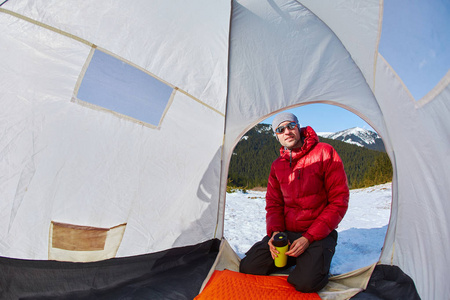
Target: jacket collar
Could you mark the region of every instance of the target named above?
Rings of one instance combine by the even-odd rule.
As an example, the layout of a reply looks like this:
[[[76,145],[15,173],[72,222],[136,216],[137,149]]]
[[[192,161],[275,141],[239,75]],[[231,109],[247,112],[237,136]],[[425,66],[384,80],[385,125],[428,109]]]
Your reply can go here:
[[[295,161],[301,158],[307,153],[319,142],[319,138],[314,130],[309,126],[300,128],[300,134],[303,141],[303,144],[301,148],[295,148],[290,151],[284,147],[280,147],[280,154],[281,158],[290,161]]]

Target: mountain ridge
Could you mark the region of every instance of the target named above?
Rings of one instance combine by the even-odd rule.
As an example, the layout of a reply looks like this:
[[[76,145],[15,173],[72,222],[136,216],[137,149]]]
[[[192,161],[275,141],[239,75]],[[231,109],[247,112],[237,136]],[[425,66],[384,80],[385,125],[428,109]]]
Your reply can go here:
[[[324,138],[328,139],[341,141],[346,143],[355,145],[377,151],[385,152],[385,147],[383,142],[380,136],[375,132],[359,127],[354,127],[335,132],[316,132],[318,136]],[[270,124],[261,123],[260,126],[255,127],[255,130],[259,133],[268,133],[273,134],[272,129]],[[249,137],[245,135],[240,139],[245,139]]]
[[[373,150],[385,152],[384,144],[382,140],[377,133],[369,130],[358,127],[355,127],[333,133],[327,132],[318,132],[317,134],[321,137],[329,139],[337,140],[363,147]]]
[[[271,125],[262,123],[257,125],[248,131],[241,139],[234,149],[229,168],[228,179],[228,186],[232,186],[252,188],[258,186],[263,187],[267,186],[267,180],[272,162],[279,156],[280,144],[274,137]],[[392,168],[388,155],[383,151],[374,150],[337,139],[331,139],[320,136],[320,141],[332,145],[336,150],[343,161],[350,188],[358,188],[387,182],[392,180]],[[349,133],[353,133],[352,137],[354,141],[362,129],[347,131],[347,137]],[[366,137],[366,144],[370,146],[370,140]],[[374,140],[378,140],[375,135]]]

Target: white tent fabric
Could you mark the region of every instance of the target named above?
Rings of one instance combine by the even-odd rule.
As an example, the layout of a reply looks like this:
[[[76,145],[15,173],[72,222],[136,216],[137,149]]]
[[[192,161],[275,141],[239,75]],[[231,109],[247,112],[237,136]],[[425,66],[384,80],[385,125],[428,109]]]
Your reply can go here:
[[[151,3],[132,6],[119,2],[76,3],[54,2],[15,1],[6,3],[1,14],[2,32],[2,45],[7,47],[2,53],[1,65],[2,97],[2,154],[1,167],[4,178],[1,183],[2,197],[1,222],[1,255],[21,258],[48,259],[47,240],[51,221],[108,228],[127,222],[127,228],[118,252],[118,256],[141,254],[206,240],[214,236],[217,212],[221,149],[223,140],[227,74],[227,49],[230,3],[207,7],[206,2],[188,3],[172,3],[173,9],[164,4],[173,19],[161,15],[160,3]],[[83,107],[72,102],[82,70],[89,59],[92,46],[86,40],[162,78],[177,90],[159,128],[154,130],[105,112]],[[116,22],[120,15],[129,21]],[[189,17],[196,11],[196,23]],[[149,34],[143,28],[156,28]],[[73,39],[72,34],[84,40]],[[184,231],[190,231],[185,239]],[[184,34],[191,31],[197,34]]]
[[[366,120],[382,137],[394,168],[392,214],[380,262],[397,265],[413,279],[422,299],[446,299],[450,294],[445,278],[450,264],[450,218],[446,212],[450,210],[450,172],[446,164],[450,157],[450,72],[445,76],[434,90],[420,101],[415,101],[393,69],[378,51],[383,13],[383,1],[290,1],[286,0],[196,1],[63,1],[16,0],[4,2],[0,9],[0,102],[0,255],[13,258],[48,259],[49,228],[52,221],[77,225],[107,228],[126,223],[126,228],[116,256],[137,255],[222,237],[228,165],[235,145],[246,131],[269,116],[287,108],[310,103],[328,103],[348,109]],[[96,50],[112,56],[169,86],[173,91],[158,124],[146,124],[117,112],[89,104],[77,94]],[[121,74],[106,74],[120,81]]]

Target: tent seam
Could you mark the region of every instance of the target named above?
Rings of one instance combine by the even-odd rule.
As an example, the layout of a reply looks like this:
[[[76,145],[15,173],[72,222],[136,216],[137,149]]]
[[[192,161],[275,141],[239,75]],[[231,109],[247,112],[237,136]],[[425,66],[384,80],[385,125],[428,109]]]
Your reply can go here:
[[[223,133],[223,137],[221,149],[221,170],[219,184],[219,199],[217,208],[216,223],[214,234],[214,238],[217,238],[217,231],[219,227],[219,220],[221,220],[222,226],[220,236],[222,240],[224,233],[225,206],[227,179],[228,176],[225,177],[225,188],[223,188],[224,182],[222,175],[224,172],[228,173],[228,165],[224,167],[224,147],[226,136],[227,121],[228,101],[230,69],[230,59],[231,37],[233,9],[233,0],[231,0],[230,3],[229,26],[228,33],[228,53],[227,60],[228,58],[227,69],[227,94],[225,100],[224,126]],[[223,207],[222,214],[221,211],[221,207]],[[223,201],[223,206],[222,203],[221,198]]]
[[[103,107],[98,105],[93,104],[80,99],[74,96],[71,100],[71,102],[78,104],[82,106],[87,107],[94,110],[101,111],[113,114],[114,115],[119,118],[134,122],[143,126],[155,129],[159,128],[158,127],[158,126],[148,123],[139,120],[134,118]]]
[[[379,11],[378,28],[378,32],[376,45],[374,53],[374,57],[373,74],[373,91],[375,94],[376,87],[376,83],[377,63],[379,51],[379,46],[381,38],[382,26],[383,21],[384,5],[384,0],[380,0],[379,5]]]
[[[20,14],[0,7],[0,12],[2,12],[18,18],[33,24],[52,31],[56,33],[67,37],[89,46],[89,47],[93,48],[97,48],[103,52],[108,54],[127,63],[132,66],[142,71],[160,81],[173,88],[175,88],[175,86],[165,81],[153,74],[139,66],[119,56],[88,41],[84,39],[52,26],[43,23]],[[213,111],[223,116],[225,116],[222,112],[203,102],[197,98],[185,91],[177,87],[178,91],[179,91]]]
[[[450,86],[450,69],[441,79],[435,87],[429,91],[426,95],[416,102],[417,106],[421,107],[425,105],[435,99],[435,97],[441,93],[449,84]]]
[[[391,71],[394,75],[399,81],[409,97],[412,102],[415,103],[417,102],[403,81],[397,73],[387,61],[379,52],[378,55],[383,61],[386,65]]]
[[[95,45],[91,48],[91,49],[89,54],[81,70],[76,83],[74,90],[74,97],[77,97],[78,93],[87,70],[90,63],[94,54],[96,48]]]
[[[38,26],[45,28],[54,32],[65,36],[80,42],[87,45],[91,47],[92,47],[96,46],[94,44],[82,38],[69,33],[49,25],[43,23],[25,16],[15,12],[2,8],[0,8],[0,12],[2,12],[18,18],[31,23]]]
[[[193,100],[197,102],[211,110],[224,117],[224,113],[221,112],[213,107],[209,105],[192,95],[180,88],[170,83],[150,72],[146,69],[126,59],[119,56],[114,53],[107,50],[101,47],[95,46],[97,47],[99,51],[101,51],[118,59],[143,72],[161,82],[174,89],[175,90],[180,92],[191,98]]]

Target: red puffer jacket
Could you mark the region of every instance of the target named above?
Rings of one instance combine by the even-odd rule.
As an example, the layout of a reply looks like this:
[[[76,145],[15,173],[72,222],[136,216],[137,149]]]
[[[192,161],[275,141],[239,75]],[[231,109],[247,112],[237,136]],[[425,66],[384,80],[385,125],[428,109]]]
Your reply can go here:
[[[274,231],[288,231],[301,232],[311,243],[316,240],[320,240],[326,237],[330,232],[336,228],[348,209],[349,192],[347,180],[342,161],[333,147],[325,143],[319,143],[319,138],[311,127],[301,128],[301,136],[303,140],[303,146],[299,149],[285,150],[283,146],[280,150],[281,156],[274,161],[271,168],[266,196],[266,212],[267,233],[270,237]]]

